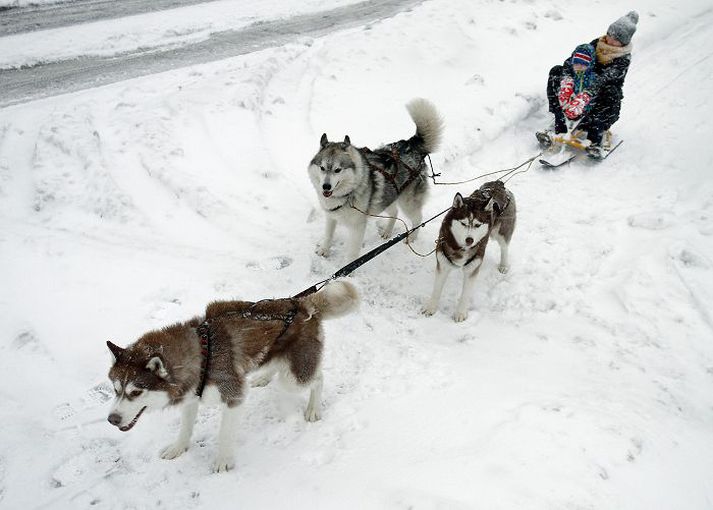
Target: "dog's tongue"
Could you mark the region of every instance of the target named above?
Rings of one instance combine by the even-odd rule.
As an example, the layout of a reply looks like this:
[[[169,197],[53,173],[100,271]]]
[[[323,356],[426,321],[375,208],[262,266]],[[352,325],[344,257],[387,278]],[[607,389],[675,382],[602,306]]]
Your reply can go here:
[[[332,195],[332,191],[323,191],[323,196],[326,197],[330,197]]]

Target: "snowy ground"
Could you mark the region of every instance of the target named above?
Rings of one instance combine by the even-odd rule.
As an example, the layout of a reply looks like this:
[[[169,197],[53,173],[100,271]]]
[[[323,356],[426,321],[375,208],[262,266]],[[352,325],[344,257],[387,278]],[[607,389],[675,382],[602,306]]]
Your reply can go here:
[[[558,4],[548,1],[431,0],[392,18],[364,27],[220,61],[0,110],[0,423],[0,508],[272,508],[289,504],[290,508],[675,509],[713,509],[713,197],[711,131],[713,104],[704,89],[713,77],[713,13],[707,1],[658,0],[625,7],[611,0],[590,4]],[[178,415],[172,411],[145,417],[126,435],[107,425],[107,338],[125,345],[147,330],[200,313],[208,300],[237,297],[251,299],[290,295],[331,274],[342,262],[344,232],[339,229],[334,257],[320,260],[312,251],[322,232],[322,217],[305,171],[322,132],[373,147],[413,133],[404,105],[413,96],[429,97],[445,115],[447,129],[443,149],[432,158],[443,179],[459,180],[521,162],[538,152],[532,132],[548,121],[544,99],[545,73],[578,43],[592,39],[632,7],[641,15],[618,135],[626,141],[603,165],[579,163],[553,173],[535,168],[510,180],[521,215],[511,250],[512,270],[504,277],[496,271],[497,245],[492,244],[479,278],[469,319],[456,325],[451,318],[459,283],[449,281],[439,313],[428,319],[417,312],[430,290],[435,262],[417,258],[401,244],[363,268],[353,279],[364,297],[360,313],[326,324],[324,418],[313,425],[302,420],[305,395],[284,396],[271,386],[251,392],[242,417],[236,470],[224,475],[209,474],[218,417],[208,409],[200,414],[192,449],[175,461],[161,461],[156,453],[178,430]],[[433,188],[426,215],[446,208],[457,190],[468,194],[476,185]],[[431,224],[417,243],[422,252],[430,250],[439,225]],[[367,247],[380,242],[373,224],[367,231]]]

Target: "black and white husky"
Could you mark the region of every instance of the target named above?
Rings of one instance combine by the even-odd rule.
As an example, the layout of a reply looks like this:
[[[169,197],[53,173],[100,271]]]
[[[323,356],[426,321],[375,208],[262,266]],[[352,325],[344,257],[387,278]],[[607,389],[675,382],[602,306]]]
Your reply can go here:
[[[508,254],[509,244],[514,231],[516,219],[516,205],[514,196],[501,181],[492,181],[485,184],[468,197],[464,198],[459,192],[455,196],[451,210],[447,213],[442,222],[437,243],[436,254],[437,265],[432,295],[422,311],[426,315],[430,316],[437,310],[444,285],[451,269],[462,268],[463,276],[462,292],[454,314],[454,321],[459,322],[467,319],[472,288],[482,263],[489,237],[495,239],[500,246],[500,263],[498,268],[501,273],[505,273],[509,270]]]
[[[348,260],[354,260],[359,254],[364,236],[368,214],[383,214],[396,218],[398,205],[414,226],[422,222],[422,208],[428,190],[426,156],[437,149],[442,135],[443,121],[434,106],[425,99],[415,99],[407,104],[407,109],[416,127],[416,134],[409,139],[389,144],[372,151],[365,147],[359,148],[352,145],[349,136],[345,136],[343,142],[330,142],[324,133],[321,138],[319,150],[310,163],[308,172],[326,216],[325,234],[315,253],[323,256],[328,256],[337,222],[345,224],[350,232],[346,255]],[[390,238],[396,219],[388,219],[380,228],[381,237]]]

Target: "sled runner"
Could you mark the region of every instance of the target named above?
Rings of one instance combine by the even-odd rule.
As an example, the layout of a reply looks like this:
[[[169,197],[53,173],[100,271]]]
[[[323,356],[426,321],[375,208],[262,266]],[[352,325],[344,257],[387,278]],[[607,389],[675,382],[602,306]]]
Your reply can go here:
[[[589,158],[598,161],[602,161],[607,158],[624,140],[615,141],[613,136],[610,131],[605,132],[600,149],[596,154],[589,151],[590,143],[586,138],[586,131],[576,130],[569,133],[549,135],[538,133],[538,139],[541,145],[549,151],[554,152],[559,149],[551,158],[543,158],[539,160],[540,164],[548,168],[558,168],[574,160],[582,153],[586,153]],[[568,149],[574,149],[574,154]]]

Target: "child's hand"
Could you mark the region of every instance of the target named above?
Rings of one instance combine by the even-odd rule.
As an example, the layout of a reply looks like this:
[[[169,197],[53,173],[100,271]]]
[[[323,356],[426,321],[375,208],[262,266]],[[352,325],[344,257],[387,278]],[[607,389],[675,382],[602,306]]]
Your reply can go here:
[[[590,101],[592,96],[585,92],[581,92],[571,98],[569,102],[563,109],[565,116],[571,120],[577,119],[579,117],[584,113],[584,110]]]
[[[574,80],[569,77],[564,77],[560,83],[560,87],[558,93],[558,100],[561,107],[564,108],[567,104],[570,98],[574,91]]]

